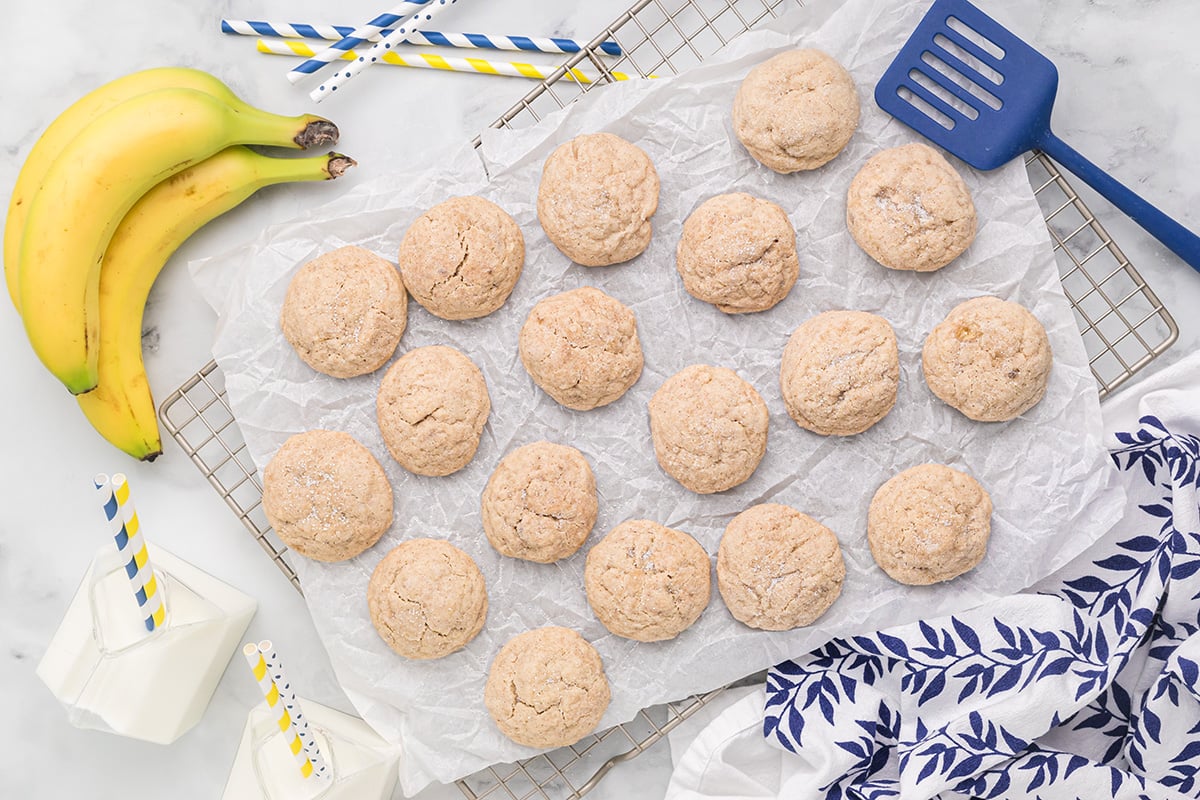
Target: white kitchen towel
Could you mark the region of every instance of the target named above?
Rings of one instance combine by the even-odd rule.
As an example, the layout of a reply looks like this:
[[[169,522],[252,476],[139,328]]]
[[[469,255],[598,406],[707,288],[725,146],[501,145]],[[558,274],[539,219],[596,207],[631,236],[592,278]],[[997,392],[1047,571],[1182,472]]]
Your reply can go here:
[[[1128,490],[1129,503],[1123,520],[1088,552],[1029,591],[969,612],[833,641],[806,656],[780,664],[769,673],[765,690],[765,716],[747,717],[748,699],[730,708],[692,744],[672,779],[669,798],[787,797],[791,800],[855,798],[1037,798],[1164,798],[1200,796],[1200,450],[1200,354],[1194,354],[1142,384],[1137,404],[1124,397],[1105,410],[1113,435],[1111,455]]]

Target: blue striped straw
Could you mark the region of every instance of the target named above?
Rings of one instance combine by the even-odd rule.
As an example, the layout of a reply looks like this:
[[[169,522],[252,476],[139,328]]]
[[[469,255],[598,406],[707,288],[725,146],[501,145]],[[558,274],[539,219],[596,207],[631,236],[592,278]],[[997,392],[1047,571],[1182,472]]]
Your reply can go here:
[[[415,45],[557,53],[576,53],[583,49],[583,45],[571,38],[518,36],[474,33],[457,33],[418,31],[411,34],[405,43]],[[354,34],[355,29],[351,26],[272,22],[255,20],[221,19],[221,30],[226,34],[339,41]],[[618,56],[622,54],[622,49],[616,41],[605,41],[598,46],[607,55]],[[372,42],[392,33],[391,29],[385,28],[367,38]]]
[[[369,37],[412,16],[417,11],[435,0],[405,0],[393,8],[352,31],[349,35],[293,68],[287,76],[292,83],[296,83],[308,76],[324,68],[327,64],[340,58],[344,52],[366,42]]]
[[[112,475],[100,474],[93,479],[96,489],[119,552],[126,560],[125,571],[133,589],[138,605],[144,615],[144,623],[147,631],[153,631],[165,621],[165,608],[157,577],[150,562],[144,538],[140,532],[140,524],[129,496],[128,482],[123,474]]]
[[[438,14],[455,4],[458,0],[431,0],[427,5],[418,10],[407,23],[384,36],[362,55],[344,65],[316,88],[309,93],[310,99],[319,103],[372,64],[376,63],[396,45],[402,42],[433,19]]]

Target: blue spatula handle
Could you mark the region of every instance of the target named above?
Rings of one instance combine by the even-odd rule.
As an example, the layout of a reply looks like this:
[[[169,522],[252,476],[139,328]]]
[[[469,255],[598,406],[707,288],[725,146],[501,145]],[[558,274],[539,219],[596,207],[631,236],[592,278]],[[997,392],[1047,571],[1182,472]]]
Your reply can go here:
[[[1119,182],[1047,130],[1037,144],[1048,156],[1084,181],[1132,219],[1194,269],[1200,272],[1200,237],[1193,233]]]

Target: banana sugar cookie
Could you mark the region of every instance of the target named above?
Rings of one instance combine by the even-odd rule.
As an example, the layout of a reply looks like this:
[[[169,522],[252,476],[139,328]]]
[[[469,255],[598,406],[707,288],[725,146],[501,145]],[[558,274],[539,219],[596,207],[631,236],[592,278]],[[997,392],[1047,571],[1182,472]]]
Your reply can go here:
[[[607,709],[611,694],[600,656],[594,647],[573,630],[561,627],[543,627],[517,635],[503,646],[492,662],[484,689],[484,703],[490,715],[502,733],[518,744],[539,748],[555,748],[573,744],[595,729]]]
[[[276,533],[289,548],[310,559],[328,562],[342,561],[358,555],[375,544],[393,522],[393,493],[385,473],[373,455],[350,435],[341,431],[313,430],[291,436],[274,455],[262,471],[263,511]]]
[[[488,602],[484,578],[475,562],[463,551],[447,542],[437,539],[419,538],[406,541],[391,550],[374,569],[367,588],[368,609],[374,628],[393,651],[409,659],[434,659],[443,657],[462,648],[480,632],[486,619]]]
[[[346,246],[324,254],[303,265],[290,281],[280,315],[280,326],[285,337],[303,361],[316,371],[338,378],[349,378],[373,372],[387,362],[394,352],[406,327],[407,295],[399,275],[391,263],[360,247]]]

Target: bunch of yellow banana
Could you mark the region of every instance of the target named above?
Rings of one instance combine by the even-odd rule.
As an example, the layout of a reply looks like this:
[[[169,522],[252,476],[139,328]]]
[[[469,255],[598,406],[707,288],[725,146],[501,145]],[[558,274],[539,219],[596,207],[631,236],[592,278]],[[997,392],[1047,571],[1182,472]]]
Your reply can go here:
[[[241,145],[252,144],[305,149],[337,142],[338,130],[330,121],[312,115],[280,116],[246,104],[215,76],[188,68],[159,68],[127,75],[91,92],[61,114],[38,140],[21,169],[8,210],[3,243],[5,276],[10,297],[21,315],[30,342],[42,363],[74,393],[87,418],[106,439],[136,458],[150,461],[162,451],[157,422],[142,357],[140,327],[151,285],[173,252],[195,231],[263,187],[281,182],[326,180],[340,175],[356,162],[337,153],[305,158],[271,158]]]

